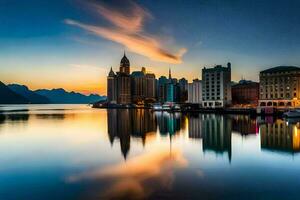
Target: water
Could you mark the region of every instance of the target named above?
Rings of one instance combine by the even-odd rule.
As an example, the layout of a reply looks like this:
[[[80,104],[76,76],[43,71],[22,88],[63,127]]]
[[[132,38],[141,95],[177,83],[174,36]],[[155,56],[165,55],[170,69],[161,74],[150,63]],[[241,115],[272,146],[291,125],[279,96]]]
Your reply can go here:
[[[26,199],[127,199],[298,199],[300,181],[300,125],[296,120],[287,122],[281,119],[266,118],[262,119],[239,115],[224,115],[202,114],[185,115],[177,113],[172,114],[142,110],[110,110],[92,109],[84,105],[32,105],[10,106],[2,105],[0,116],[0,200]]]

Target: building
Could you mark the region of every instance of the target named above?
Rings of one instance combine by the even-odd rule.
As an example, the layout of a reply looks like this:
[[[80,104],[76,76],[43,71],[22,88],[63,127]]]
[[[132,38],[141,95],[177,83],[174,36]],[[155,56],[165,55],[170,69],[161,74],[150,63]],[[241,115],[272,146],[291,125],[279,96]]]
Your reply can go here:
[[[202,103],[202,81],[197,79],[194,79],[193,82],[188,84],[188,99],[187,101],[188,103],[197,104],[201,105]]]
[[[166,101],[167,97],[167,90],[166,85],[167,87],[168,80],[165,76],[161,76],[158,80],[157,89],[157,99],[160,103],[164,103]]]
[[[152,101],[152,102],[156,101],[156,82],[155,75],[151,73],[146,73],[146,70],[143,66],[141,71],[136,71],[132,72],[131,77],[132,100],[134,104],[135,103],[139,104],[143,103],[147,100],[148,101]]]
[[[235,105],[245,105],[256,106],[258,105],[259,95],[259,83],[245,80],[241,80],[238,84],[233,85],[231,90],[232,94],[232,104]]]
[[[156,101],[156,81],[155,74],[151,73],[146,73],[145,80],[146,78],[146,91],[145,89],[146,95],[145,93],[146,98],[148,101],[152,101],[152,102]]]
[[[107,78],[107,89],[108,99],[109,103],[126,104],[130,104],[132,100],[131,95],[131,84],[130,67],[130,63],[124,52],[124,55],[120,63],[120,71],[115,74],[112,69],[112,67]]]
[[[117,85],[116,76],[114,72],[111,67],[109,74],[107,78],[107,97],[109,102],[112,103],[116,103],[117,101]]]
[[[180,78],[182,79],[179,79],[178,83],[179,89],[178,98],[180,103],[183,103],[187,101],[188,99],[188,81],[184,78]]]
[[[143,103],[146,95],[145,96],[146,84],[145,72],[143,69],[140,71],[136,71],[132,72],[131,76],[131,80],[132,98],[133,103],[137,103],[138,104]]]
[[[270,106],[275,107],[295,107],[300,105],[300,68],[292,66],[280,66],[272,68],[260,72],[259,78],[260,80],[260,93],[259,106],[262,107]]]
[[[202,103],[203,107],[209,107],[213,108],[218,107],[223,107],[227,106],[231,104],[231,65],[232,64],[228,63],[226,68],[220,65],[218,65],[213,68],[205,68],[205,66],[202,70],[202,98],[203,102]]]

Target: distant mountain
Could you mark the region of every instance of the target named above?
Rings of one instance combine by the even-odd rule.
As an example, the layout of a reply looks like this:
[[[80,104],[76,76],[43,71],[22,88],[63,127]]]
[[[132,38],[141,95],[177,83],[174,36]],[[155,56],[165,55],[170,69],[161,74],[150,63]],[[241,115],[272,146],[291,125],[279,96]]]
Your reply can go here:
[[[43,96],[47,97],[51,102],[52,103],[67,103],[65,104],[72,103],[78,104],[83,103],[93,103],[102,100],[106,99],[106,97],[95,94],[88,95],[84,95],[80,93],[72,92],[68,92],[61,88],[57,89],[54,89],[50,90],[46,89],[42,89],[34,91],[36,93]]]
[[[49,99],[46,97],[38,94],[30,90],[27,86],[23,85],[15,84],[11,84],[7,85],[9,88],[10,89],[16,93],[24,97],[29,100],[30,103],[35,104],[46,104],[51,103]]]
[[[0,80],[0,104],[24,104],[29,103],[29,100],[24,97],[23,96],[18,94],[13,91],[3,83]]]

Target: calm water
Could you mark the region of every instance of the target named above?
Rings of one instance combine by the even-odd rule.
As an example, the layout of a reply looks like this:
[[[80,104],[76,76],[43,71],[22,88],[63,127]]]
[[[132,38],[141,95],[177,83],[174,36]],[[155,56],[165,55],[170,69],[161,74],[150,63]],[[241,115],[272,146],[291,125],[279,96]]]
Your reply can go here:
[[[138,199],[273,199],[299,199],[300,173],[300,125],[296,120],[287,122],[281,119],[268,118],[264,119],[238,115],[223,115],[203,114],[185,115],[177,113],[173,114],[140,110],[108,110],[92,109],[83,105],[32,105],[28,106],[1,106],[0,121],[0,200],[25,199]]]

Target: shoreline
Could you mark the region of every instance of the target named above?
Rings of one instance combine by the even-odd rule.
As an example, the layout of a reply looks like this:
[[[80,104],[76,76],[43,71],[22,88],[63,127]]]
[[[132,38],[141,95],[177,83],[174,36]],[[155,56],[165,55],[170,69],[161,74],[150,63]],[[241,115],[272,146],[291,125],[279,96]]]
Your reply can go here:
[[[93,104],[91,108],[100,109],[141,109],[150,110],[154,112],[165,112],[174,113],[178,112],[183,113],[204,113],[225,114],[240,114],[258,116],[273,116],[282,117],[284,112],[288,111],[289,109],[288,108],[280,109],[272,108],[272,112],[264,112],[268,109],[264,108],[235,108],[231,107],[223,108],[189,108],[185,107],[181,108],[154,109],[153,107],[149,106],[124,105],[103,105],[101,106]],[[260,112],[257,111],[260,110]]]

